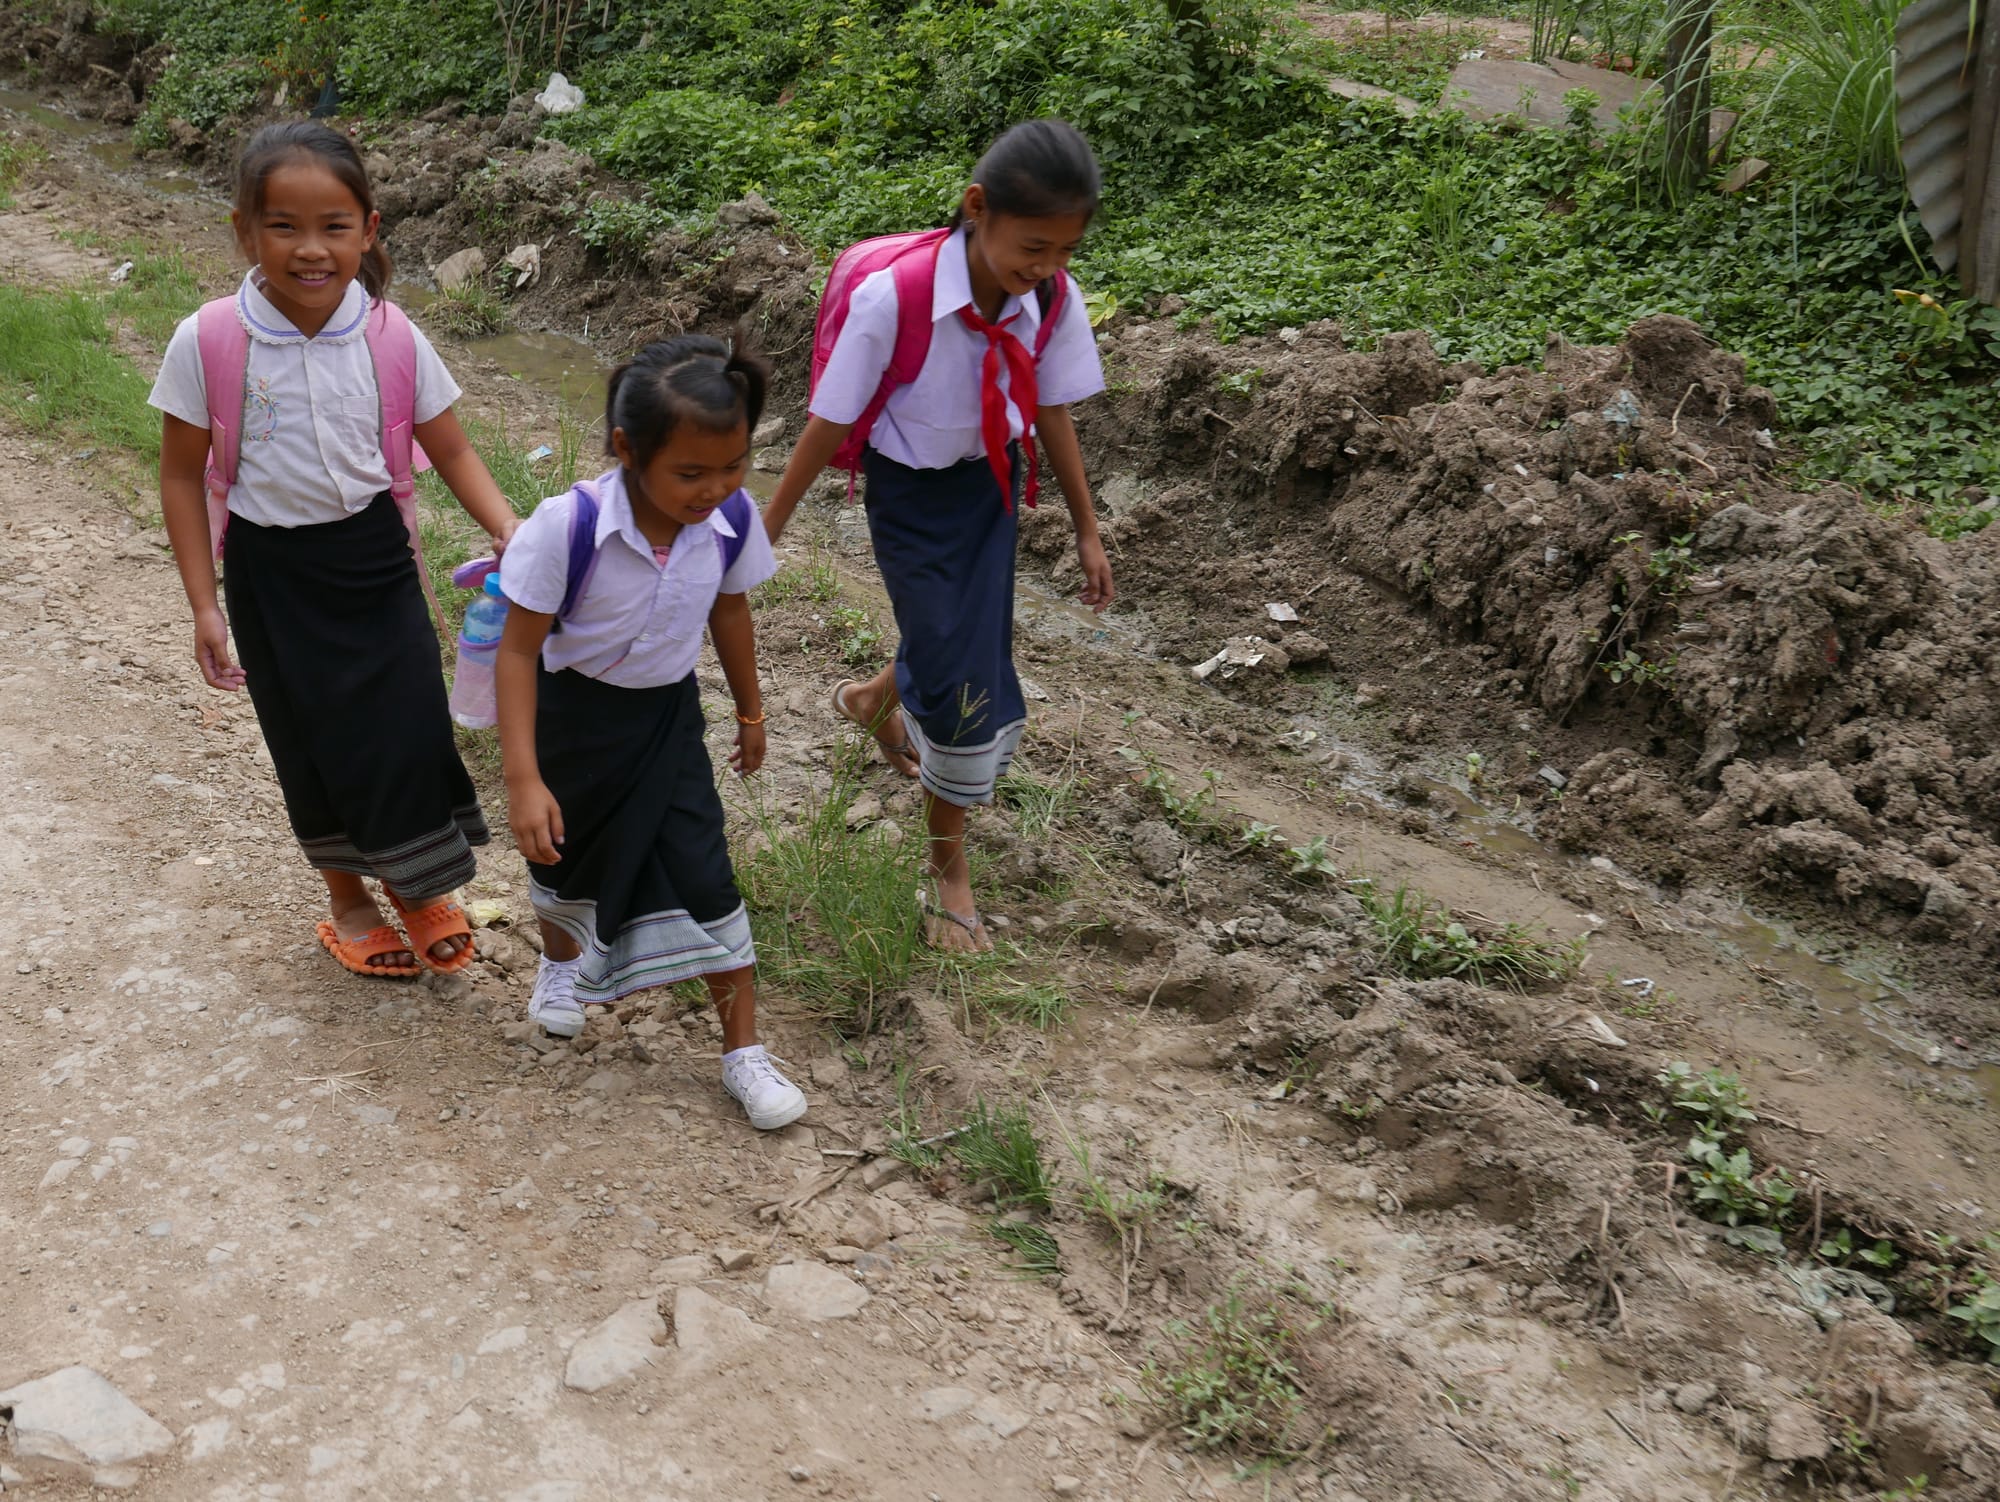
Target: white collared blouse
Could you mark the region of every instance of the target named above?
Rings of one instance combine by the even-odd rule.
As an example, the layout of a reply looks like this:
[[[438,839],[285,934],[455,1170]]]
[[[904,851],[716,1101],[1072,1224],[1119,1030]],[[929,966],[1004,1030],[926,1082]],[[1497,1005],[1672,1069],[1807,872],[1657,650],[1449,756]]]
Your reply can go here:
[[[888,457],[913,468],[940,469],[986,455],[981,427],[980,385],[986,340],[964,325],[958,311],[973,304],[964,233],[949,237],[939,249],[931,310],[934,327],[927,359],[916,379],[892,392],[870,435],[869,444]],[[893,351],[899,314],[892,272],[885,269],[871,274],[854,289],[846,321],[809,405],[813,414],[842,425],[858,420],[878,388]],[[1059,406],[1080,401],[1105,389],[1104,376],[1083,299],[1074,277],[1069,280],[1056,327],[1037,364],[1038,405]],[[1038,298],[1007,298],[1001,318],[1019,315],[1008,328],[1031,350],[1041,320]],[[1011,437],[1022,437],[1020,415],[1010,402],[1008,410]],[[1008,385],[1004,362],[999,381]]]
[[[662,564],[634,518],[619,469],[598,486],[597,562],[584,591],[560,629],[548,635],[541,659],[550,672],[569,668],[618,687],[643,688],[677,683],[695,670],[708,618],[720,593],[743,594],[776,573],[776,561],[753,502],[751,523],[741,551],[726,575],[722,568],[721,538],[734,535],[720,508],[698,526],[683,527]],[[500,572],[502,591],[510,602],[546,615],[558,612],[567,589],[570,523],[575,504],[573,491],[543,500],[509,541]]]
[[[261,526],[294,527],[337,521],[364,508],[391,483],[381,452],[380,409],[375,370],[364,332],[371,303],[359,281],[351,282],[339,307],[317,336],[307,337],[279,312],[260,288],[255,270],[247,274],[236,298],[237,313],[250,337],[237,476],[227,501],[231,512]],[[205,380],[199,350],[196,315],[178,325],[149,398],[150,405],[203,430],[209,427]],[[450,408],[462,393],[422,332],[413,327],[416,351],[415,422],[428,422]]]

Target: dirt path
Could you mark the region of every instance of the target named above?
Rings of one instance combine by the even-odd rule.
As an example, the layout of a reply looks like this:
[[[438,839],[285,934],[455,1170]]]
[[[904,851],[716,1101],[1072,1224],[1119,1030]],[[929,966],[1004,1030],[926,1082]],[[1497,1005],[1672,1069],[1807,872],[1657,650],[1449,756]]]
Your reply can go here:
[[[1716,947],[1727,915],[1658,903],[1643,886],[1521,844],[1440,841],[1396,812],[1305,779],[1233,702],[1046,605],[1028,612],[1023,665],[1044,690],[1029,762],[1084,778],[1089,800],[1039,836],[1014,817],[981,820],[1002,919],[1081,1010],[1051,1035],[964,1016],[921,995],[898,1031],[843,1041],[783,993],[769,997],[770,1035],[813,1094],[808,1123],[772,1139],[751,1133],[718,1090],[713,1026],[678,995],[594,1025],[586,1050],[536,1051],[517,1020],[533,953],[512,932],[487,930],[473,980],[393,988],[346,978],[310,942],[315,885],[296,857],[248,708],[206,691],[186,665],[184,608],[170,564],[89,462],[0,429],[0,977],[1,1390],[76,1363],[99,1370],[168,1431],[167,1449],[110,1475],[162,1500],[435,1496],[503,1499],[1201,1497],[1701,1499],[1872,1495],[1924,1473],[1935,1497],[2000,1496],[1991,1393],[1928,1325],[1891,1322],[1852,1297],[1823,1325],[1786,1267],[1745,1252],[1661,1197],[1652,1073],[1669,1056],[1741,1068],[1767,1116],[1754,1146],[1822,1188],[1827,1225],[1984,1234],[2000,1141],[1977,1089],[1878,1047],[1808,981]],[[1124,743],[1188,786],[1215,767],[1228,807],[1301,839],[1328,833],[1345,869],[1417,884],[1458,908],[1592,938],[1586,982],[1540,997],[1394,978],[1372,954],[1352,899],[1284,880],[1280,868],[1167,832],[1175,867],[1146,874],[1159,807],[1131,778]],[[1183,1452],[1158,1416],[1118,1404],[1175,1319],[1227,1304],[1232,1276],[1262,1265],[1331,1314],[1300,1346],[1310,1459],[1233,1483],[1228,1462]],[[985,1228],[992,1207],[968,1175],[872,1160],[907,1083],[938,1131],[977,1096],[1030,1102],[1064,1188],[1059,1279],[1023,1279]],[[0,217],[0,264],[54,282],[102,270],[62,256],[64,224],[180,237],[214,280],[228,276],[213,204],[158,200],[81,162],[36,182],[36,208]],[[822,603],[793,600],[759,622],[773,685],[773,802],[811,798],[846,738],[822,703],[839,638]],[[548,399],[456,360],[471,405],[546,424]],[[525,919],[519,857],[496,847],[468,896]],[[1120,1197],[1121,1233],[1072,1204],[1088,1179]],[[632,1374],[592,1394],[564,1384],[623,1352]],[[867,560],[840,563],[844,599],[869,604]],[[908,818],[908,792],[875,778],[882,818]],[[1643,1005],[1612,976],[1653,979],[1658,1001]]]

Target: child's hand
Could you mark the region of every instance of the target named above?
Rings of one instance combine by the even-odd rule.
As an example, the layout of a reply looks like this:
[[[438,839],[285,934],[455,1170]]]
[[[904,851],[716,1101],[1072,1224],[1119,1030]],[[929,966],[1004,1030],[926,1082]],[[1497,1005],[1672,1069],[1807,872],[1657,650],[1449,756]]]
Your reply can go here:
[[[766,759],[767,741],[764,724],[747,725],[739,724],[735,747],[730,758],[731,766],[742,776],[747,777],[760,769]]]
[[[520,524],[520,518],[510,515],[502,524],[499,529],[490,534],[494,556],[496,560],[503,558],[506,547]]]
[[[1081,603],[1100,613],[1112,602],[1115,592],[1111,568],[1101,540],[1097,535],[1093,534],[1078,539],[1078,552],[1084,583],[1080,596]]]
[[[226,691],[242,690],[247,678],[245,671],[231,662],[228,650],[228,629],[222,610],[213,607],[197,613],[195,631],[195,656],[204,680],[213,688]]]
[[[560,861],[564,837],[562,817],[559,806],[546,784],[537,779],[533,784],[521,788],[509,787],[509,819],[518,849],[531,863],[553,865]]]

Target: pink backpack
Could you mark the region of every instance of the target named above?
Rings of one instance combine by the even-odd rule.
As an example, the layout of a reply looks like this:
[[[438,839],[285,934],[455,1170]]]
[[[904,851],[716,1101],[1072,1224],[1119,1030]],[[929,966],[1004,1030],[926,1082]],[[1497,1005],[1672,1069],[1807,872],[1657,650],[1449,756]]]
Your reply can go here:
[[[897,332],[893,352],[878,389],[830,464],[855,476],[860,471],[867,438],[894,390],[917,379],[928,355],[933,328],[930,312],[938,255],[955,230],[948,228],[875,237],[849,246],[837,255],[827,277],[816,319],[809,387],[814,392],[847,320],[854,291],[874,272],[888,268],[894,280],[898,314]],[[1037,290],[1041,317],[1031,353],[1038,362],[1060,317],[1070,278],[1061,273]]]
[[[382,455],[391,477],[390,492],[406,526],[424,590],[441,633],[450,636],[422,559],[413,475],[431,466],[414,437],[416,340],[406,315],[393,303],[377,299],[371,311],[364,335],[375,367],[381,412]],[[237,474],[251,338],[238,315],[236,295],[206,302],[197,313],[197,334],[210,427],[210,456],[205,475],[210,533],[215,556],[220,557],[229,516],[227,498]]]

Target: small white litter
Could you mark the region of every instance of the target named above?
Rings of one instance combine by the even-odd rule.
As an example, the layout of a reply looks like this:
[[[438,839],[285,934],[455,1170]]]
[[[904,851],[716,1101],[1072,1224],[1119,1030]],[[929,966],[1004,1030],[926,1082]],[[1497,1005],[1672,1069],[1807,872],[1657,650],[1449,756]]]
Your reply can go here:
[[[1641,977],[1624,980],[1620,982],[1622,987],[1636,990],[1641,999],[1651,997],[1655,989],[1655,981],[1650,978]]]
[[[1583,1018],[1586,1028],[1601,1041],[1612,1047],[1623,1048],[1628,1044],[1601,1017],[1594,1013],[1586,1013]]]
[[[1284,624],[1297,623],[1300,618],[1295,608],[1285,603],[1273,602],[1266,605],[1265,610],[1269,619],[1275,623]]]
[[[1234,677],[1237,673],[1255,668],[1265,661],[1267,644],[1262,638],[1253,636],[1232,641],[1211,658],[1191,669],[1193,676],[1204,682],[1218,673],[1226,679]]]
[[[525,456],[528,462],[537,463],[550,457],[556,452],[551,445],[544,443],[532,450]]]
[[[128,280],[135,266],[134,261],[128,259],[124,261],[109,274],[109,281],[115,284],[123,283]]]
[[[1048,692],[1032,679],[1023,676],[1018,679],[1019,685],[1024,697],[1032,701],[1045,703],[1051,701]]]
[[[535,96],[536,101],[548,114],[559,115],[573,113],[583,108],[586,99],[583,91],[570,83],[562,73],[556,72],[551,74],[546,88]]]

